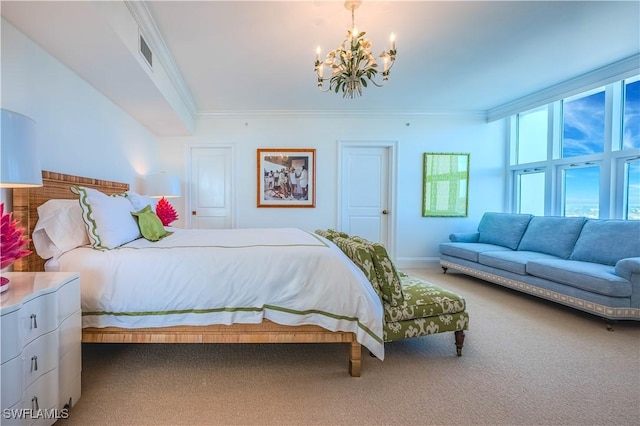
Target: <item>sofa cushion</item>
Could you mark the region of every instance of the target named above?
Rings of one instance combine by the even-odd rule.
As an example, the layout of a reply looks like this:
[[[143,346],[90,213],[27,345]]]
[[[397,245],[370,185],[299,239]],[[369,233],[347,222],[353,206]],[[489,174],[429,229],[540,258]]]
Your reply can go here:
[[[519,251],[494,251],[479,253],[479,263],[489,266],[521,275],[526,275],[526,265],[530,260],[545,259],[556,259],[558,257],[543,253],[530,251]]]
[[[553,255],[565,259],[569,258],[583,226],[585,222],[585,218],[581,217],[568,217],[536,216],[531,219],[517,249],[519,250],[532,251]]]
[[[607,265],[614,265],[623,258],[640,257],[640,221],[614,220],[587,220],[582,229],[570,258],[572,260],[601,263]]]
[[[518,246],[525,231],[533,215],[525,214],[517,214],[486,212],[483,216],[478,226],[479,238],[479,243],[492,244],[502,246],[515,250]]]
[[[391,306],[387,303],[383,303],[386,321],[400,321],[427,317],[431,317],[446,314],[453,314],[465,311],[466,307],[465,301],[460,295],[432,284],[416,277],[405,275],[400,277],[404,296],[403,303],[397,306]]]
[[[595,293],[613,297],[630,297],[632,292],[631,283],[623,278],[615,275],[615,267],[598,263],[559,259],[540,259],[527,262],[526,272],[531,275]]]
[[[475,262],[478,262],[479,258],[478,257],[479,253],[491,251],[513,251],[503,246],[490,244],[472,243],[462,243],[452,242],[450,243],[441,243],[439,246],[440,253],[443,254],[468,260]]]

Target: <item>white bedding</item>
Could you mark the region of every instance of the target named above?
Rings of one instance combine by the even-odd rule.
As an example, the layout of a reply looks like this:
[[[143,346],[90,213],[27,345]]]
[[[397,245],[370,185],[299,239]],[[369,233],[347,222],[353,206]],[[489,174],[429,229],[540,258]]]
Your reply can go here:
[[[244,323],[259,323],[264,318],[283,325],[314,324],[329,330],[355,332],[358,341],[380,359],[384,357],[382,333],[383,310],[380,300],[363,274],[335,245],[319,236],[296,229],[238,229],[216,230],[170,228],[173,234],[158,242],[150,242],[141,238],[113,250],[101,251],[86,247],[76,248],[48,262],[47,270],[76,271],[81,273],[83,327],[101,327],[112,326],[128,328]]]

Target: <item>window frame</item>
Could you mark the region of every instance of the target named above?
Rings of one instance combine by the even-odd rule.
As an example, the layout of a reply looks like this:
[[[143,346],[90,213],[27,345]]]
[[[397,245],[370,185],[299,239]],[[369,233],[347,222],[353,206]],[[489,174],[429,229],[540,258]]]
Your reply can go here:
[[[629,159],[640,158],[640,148],[623,149],[624,116],[626,85],[640,80],[640,75],[587,90],[544,105],[539,105],[517,114],[512,115],[508,123],[509,151],[507,168],[509,192],[508,204],[512,212],[517,212],[520,208],[519,180],[521,175],[529,170],[545,169],[545,215],[563,216],[564,212],[564,170],[596,164],[600,167],[599,214],[600,218],[624,218],[626,214],[625,199],[625,180],[624,166]],[[564,158],[562,152],[564,125],[563,120],[563,103],[591,95],[604,90],[605,96],[605,130],[604,152]],[[546,107],[548,108],[548,117],[547,160],[518,164],[519,136],[519,116]]]

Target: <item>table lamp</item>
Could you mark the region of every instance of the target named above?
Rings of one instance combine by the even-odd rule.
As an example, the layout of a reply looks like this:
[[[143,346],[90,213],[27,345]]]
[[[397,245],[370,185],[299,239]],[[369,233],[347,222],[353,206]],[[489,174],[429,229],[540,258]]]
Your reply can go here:
[[[181,196],[180,179],[176,176],[162,173],[147,176],[146,181],[146,192],[149,197],[154,198],[160,198],[156,206],[156,213],[165,227],[174,221],[178,219],[178,214],[172,205],[168,202],[166,198],[173,198]]]
[[[37,145],[35,122],[27,116],[9,110],[1,109],[1,127],[0,188],[18,188],[42,186],[42,173]],[[4,213],[4,203],[0,203],[1,226],[0,231],[0,270],[13,264],[17,260],[32,253],[27,248],[30,241],[28,237],[24,235],[24,228],[19,227],[19,222],[12,219],[12,213]],[[0,276],[0,292],[6,291],[9,287],[9,279]]]

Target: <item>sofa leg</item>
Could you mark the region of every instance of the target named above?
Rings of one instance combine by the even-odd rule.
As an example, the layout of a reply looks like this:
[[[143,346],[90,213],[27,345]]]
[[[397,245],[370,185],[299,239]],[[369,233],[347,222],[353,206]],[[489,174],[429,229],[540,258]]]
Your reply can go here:
[[[614,330],[614,324],[617,322],[614,320],[606,319],[606,329],[611,332],[615,331]]]
[[[458,330],[460,331],[455,331],[455,341],[457,357],[462,355],[462,350],[465,337],[465,335],[464,331]]]
[[[441,268],[443,269],[443,272],[445,275],[448,269],[447,267],[442,266]]]

